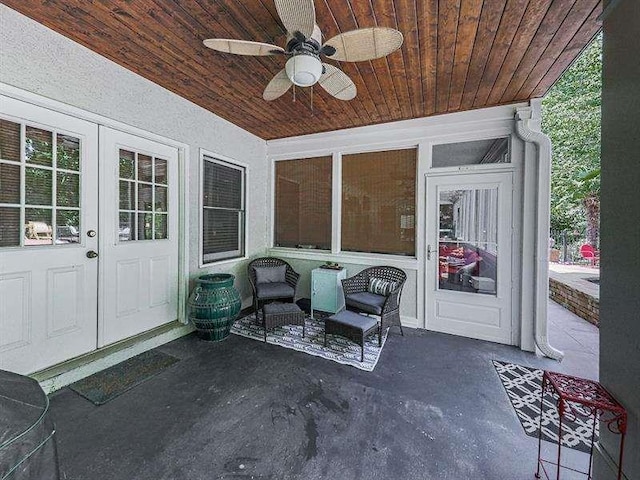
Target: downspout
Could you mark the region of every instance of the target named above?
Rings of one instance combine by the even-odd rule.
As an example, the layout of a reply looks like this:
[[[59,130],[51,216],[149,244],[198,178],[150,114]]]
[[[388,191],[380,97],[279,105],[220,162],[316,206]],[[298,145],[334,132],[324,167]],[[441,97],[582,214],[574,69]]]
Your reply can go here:
[[[550,345],[548,335],[548,303],[549,287],[548,268],[549,236],[551,157],[551,142],[548,136],[542,133],[539,128],[539,122],[532,119],[533,113],[533,107],[517,108],[516,115],[516,133],[524,141],[536,146],[537,158],[536,227],[534,274],[535,278],[534,307],[534,334],[535,344],[542,354],[560,362],[565,354]]]

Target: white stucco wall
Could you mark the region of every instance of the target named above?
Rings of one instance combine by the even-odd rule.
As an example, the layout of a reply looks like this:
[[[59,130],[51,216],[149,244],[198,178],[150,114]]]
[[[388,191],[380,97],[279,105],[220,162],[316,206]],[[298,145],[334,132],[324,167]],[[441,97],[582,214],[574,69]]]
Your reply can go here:
[[[36,22],[0,4],[0,82],[61,102],[188,145],[190,155],[188,168],[189,182],[189,270],[192,278],[205,271],[223,271],[236,274],[237,283],[246,302],[250,295],[245,270],[246,261],[227,262],[216,267],[199,269],[199,232],[199,149],[202,148],[237,160],[249,166],[251,178],[257,179],[247,191],[248,235],[247,254],[253,256],[262,253],[266,242],[266,183],[258,180],[265,177],[267,170],[265,141],[171,92],[122,67]]]

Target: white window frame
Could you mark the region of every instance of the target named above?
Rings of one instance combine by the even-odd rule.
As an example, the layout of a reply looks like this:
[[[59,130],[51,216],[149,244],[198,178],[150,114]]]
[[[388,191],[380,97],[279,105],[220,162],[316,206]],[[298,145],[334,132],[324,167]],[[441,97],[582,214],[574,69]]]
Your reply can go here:
[[[248,185],[249,171],[248,165],[231,158],[212,152],[200,148],[200,166],[199,170],[200,174],[199,183],[199,265],[201,268],[226,262],[233,262],[247,258],[248,232],[248,213],[246,207],[247,202],[246,199],[247,195],[246,186]],[[244,224],[239,225],[241,233],[238,238],[241,243],[240,249],[230,251],[210,254],[205,257],[203,244],[204,228],[204,209],[213,207],[204,207],[204,172],[205,162],[209,162],[221,165],[238,170],[242,173],[242,200],[241,211],[243,214],[240,221]]]
[[[308,259],[315,258],[333,261],[358,263],[376,265],[383,259],[390,265],[401,267],[414,266],[417,262],[419,243],[418,228],[419,196],[421,192],[419,186],[421,145],[413,141],[378,145],[369,148],[362,146],[357,146],[332,150],[321,150],[299,154],[277,156],[270,159],[271,168],[270,175],[271,196],[270,201],[270,239],[269,246],[273,254],[279,254],[294,258]],[[373,153],[398,150],[411,150],[416,150],[416,165],[415,218],[416,226],[414,255],[402,255],[382,253],[373,253],[342,250],[342,156],[347,155],[365,153]],[[275,247],[275,237],[276,221],[275,210],[276,182],[275,169],[276,163],[280,161],[301,160],[332,155],[332,244],[331,251],[324,250],[283,247]]]

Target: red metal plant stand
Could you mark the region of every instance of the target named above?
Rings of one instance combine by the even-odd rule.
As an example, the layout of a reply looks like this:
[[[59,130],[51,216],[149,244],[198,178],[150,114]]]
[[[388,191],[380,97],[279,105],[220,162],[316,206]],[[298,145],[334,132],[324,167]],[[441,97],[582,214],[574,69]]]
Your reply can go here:
[[[592,463],[596,426],[599,421],[604,422],[612,433],[621,434],[618,468],[618,480],[622,480],[622,468],[624,444],[627,424],[627,413],[624,407],[603,387],[598,382],[553,372],[544,371],[543,375],[540,408],[539,439],[538,452],[538,465],[535,477],[541,479],[541,471],[547,479],[551,479],[544,465],[555,465],[557,469],[556,480],[560,480],[560,473],[562,468],[586,475],[588,480],[592,480]],[[561,465],[562,433],[563,418],[569,418],[577,416],[593,417],[593,427],[589,460],[589,467],[587,472],[578,470]],[[557,407],[559,418],[557,463],[542,459],[541,454],[542,432],[542,411],[544,395],[547,389],[557,398]]]

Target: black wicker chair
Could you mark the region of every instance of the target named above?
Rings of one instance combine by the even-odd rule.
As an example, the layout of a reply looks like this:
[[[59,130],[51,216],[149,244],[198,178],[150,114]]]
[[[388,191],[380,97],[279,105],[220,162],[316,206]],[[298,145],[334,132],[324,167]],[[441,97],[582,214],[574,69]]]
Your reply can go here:
[[[389,266],[376,266],[368,268],[353,276],[342,281],[344,293],[346,309],[357,312],[380,316],[380,324],[382,333],[386,327],[399,326],[402,335],[404,336],[400,319],[400,299],[403,287],[407,277],[401,269]],[[369,282],[371,278],[375,278],[393,282],[397,285],[388,295],[384,296],[369,292]]]
[[[282,300],[294,302],[295,298],[296,290],[300,275],[285,261],[274,257],[264,257],[255,259],[248,264],[248,275],[252,290],[253,298],[253,305],[255,312],[255,318],[258,319],[258,312],[266,302],[278,300]],[[274,267],[286,265],[286,271],[285,275],[286,283],[273,283],[266,285],[261,285],[257,283],[257,278],[255,268],[264,267]]]

